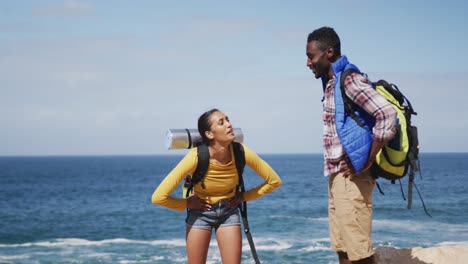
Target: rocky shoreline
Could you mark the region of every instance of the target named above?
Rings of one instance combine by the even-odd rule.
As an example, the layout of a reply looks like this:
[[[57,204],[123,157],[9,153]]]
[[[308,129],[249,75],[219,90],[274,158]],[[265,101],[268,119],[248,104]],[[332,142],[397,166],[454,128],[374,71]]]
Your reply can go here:
[[[381,264],[463,264],[468,263],[468,245],[453,245],[447,246],[443,245],[443,246],[424,248],[420,247],[410,248],[398,248],[383,246],[385,247],[379,247],[375,249],[375,253],[376,263]]]

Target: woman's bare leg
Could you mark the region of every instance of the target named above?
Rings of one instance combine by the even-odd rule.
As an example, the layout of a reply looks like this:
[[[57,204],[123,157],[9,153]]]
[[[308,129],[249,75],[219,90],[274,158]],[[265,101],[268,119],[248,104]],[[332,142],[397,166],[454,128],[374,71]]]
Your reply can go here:
[[[205,264],[206,262],[208,250],[211,238],[212,232],[211,230],[199,229],[195,228],[187,227],[186,232],[186,248],[188,260],[188,264]]]
[[[219,227],[216,231],[216,235],[218,246],[220,251],[223,264],[237,264],[241,263],[242,245],[242,237],[240,227],[238,224],[233,226]]]

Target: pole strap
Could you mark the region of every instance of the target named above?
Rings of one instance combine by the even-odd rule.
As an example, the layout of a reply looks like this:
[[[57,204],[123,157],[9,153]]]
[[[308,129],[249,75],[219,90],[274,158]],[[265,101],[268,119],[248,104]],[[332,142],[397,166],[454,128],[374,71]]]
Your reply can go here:
[[[247,218],[247,203],[245,202],[242,203],[244,204],[239,205],[239,207],[241,214],[243,224],[244,228],[244,232],[247,238],[251,249],[252,255],[254,259],[256,264],[261,264],[257,254],[252,236],[250,232],[250,230]]]

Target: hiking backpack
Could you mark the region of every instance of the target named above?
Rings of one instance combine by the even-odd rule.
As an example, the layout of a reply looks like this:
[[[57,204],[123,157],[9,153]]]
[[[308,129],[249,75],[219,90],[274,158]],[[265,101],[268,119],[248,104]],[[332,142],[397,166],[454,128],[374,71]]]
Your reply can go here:
[[[204,181],[204,177],[208,171],[210,157],[208,147],[205,143],[197,146],[197,151],[198,163],[197,167],[195,171],[189,179],[189,183],[187,189],[185,193],[185,197],[189,197],[194,185],[200,182],[203,189],[205,189]],[[243,173],[246,162],[245,157],[245,153],[242,144],[236,142],[232,142],[235,164],[236,162],[236,168],[238,173],[239,181],[237,188],[237,192],[245,192],[243,177]],[[256,264],[260,264],[256,251],[253,240],[250,230],[247,218],[247,202],[245,201],[239,205],[239,207],[244,227],[244,233],[246,234],[251,250],[254,259]]]
[[[376,91],[380,94],[393,106],[397,113],[397,119],[396,121],[397,131],[394,137],[386,143],[376,156],[376,158],[371,168],[371,173],[374,178],[382,178],[390,180],[393,185],[397,179],[402,185],[400,179],[409,174],[408,195],[408,202],[407,209],[411,208],[412,198],[412,187],[415,186],[421,199],[426,214],[428,214],[421,196],[417,187],[414,183],[414,173],[419,171],[419,145],[417,127],[412,125],[411,120],[412,115],[417,115],[410,102],[397,87],[397,86],[384,80],[380,80],[376,82],[371,82]],[[345,94],[344,81],[346,77],[354,72],[361,73],[353,69],[348,69],[342,73],[340,82],[344,105],[346,113],[358,123],[362,127],[364,126],[355,113],[358,106]],[[378,184],[379,192],[383,193]],[[405,198],[402,190],[403,198]]]

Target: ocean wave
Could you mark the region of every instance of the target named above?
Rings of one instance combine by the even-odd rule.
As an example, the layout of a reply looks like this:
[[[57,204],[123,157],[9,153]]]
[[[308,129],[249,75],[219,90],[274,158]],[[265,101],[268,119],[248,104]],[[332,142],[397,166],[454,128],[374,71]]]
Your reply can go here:
[[[463,246],[468,245],[468,241],[445,241],[447,242],[442,242],[435,245],[439,246]]]
[[[300,220],[316,222],[328,222],[328,217],[314,217],[299,216],[283,215],[272,215],[271,218],[275,218],[288,219]]]
[[[314,245],[307,247],[297,250],[299,251],[306,252],[323,251],[327,251],[331,250],[330,247],[322,245]]]
[[[29,259],[33,254],[22,254],[20,255],[0,255],[0,261],[9,261],[25,259]]]
[[[374,246],[374,248],[381,247],[392,247],[398,249],[404,248],[419,247],[426,248],[430,247],[445,246],[466,246],[468,245],[468,241],[446,241],[438,243],[423,242],[419,242],[414,245],[410,246],[403,246],[405,247],[394,245],[396,244],[391,241],[385,241],[377,240],[373,242]]]
[[[50,253],[38,252],[34,252],[29,254],[7,255],[0,255],[0,263],[16,263],[17,261],[32,260],[37,259],[38,255],[54,255],[53,253],[49,252]],[[106,253],[86,252],[86,258],[102,261],[111,263],[115,261],[112,259],[113,253]],[[167,258],[163,256],[153,256],[148,259],[131,260],[127,260],[123,259],[116,261],[121,264],[144,263],[157,263]],[[74,260],[82,257],[74,256],[68,256],[62,252],[56,253],[55,257],[51,257],[58,262],[66,262]],[[186,258],[174,258],[173,261],[179,263],[186,262]]]
[[[315,243],[328,242],[326,243],[330,242],[330,238],[329,237],[326,237],[322,238],[316,238],[307,240],[308,242]]]
[[[96,241],[77,238],[64,238],[60,239],[55,239],[48,241],[31,242],[18,244],[0,244],[0,248],[23,248],[32,247],[59,248],[82,247],[97,247],[115,244],[135,244],[153,246],[186,247],[185,239],[154,240],[144,241],[146,240],[135,240],[123,238],[108,239]],[[325,249],[324,244],[328,244],[330,240],[328,237],[309,239],[304,240],[300,238],[294,239],[288,238],[255,236],[254,240],[257,251],[274,251],[276,252],[289,249],[292,247],[301,247],[305,244],[307,245],[301,251],[312,251],[321,250]],[[242,246],[243,250],[250,250],[248,240],[244,238]],[[211,239],[210,243],[210,247],[214,248],[218,247],[216,239]],[[100,258],[108,258],[112,256],[100,253],[93,253]]]
[[[447,233],[445,232],[462,233],[468,233],[468,226],[461,224],[451,224],[432,221],[429,222],[416,220],[398,220],[386,219],[378,220],[374,219],[372,223],[373,227],[377,230],[381,228],[386,228],[401,229],[411,231],[423,231],[427,232],[428,230],[432,230],[435,232],[442,232]]]
[[[0,248],[28,247],[64,247],[97,246],[101,246],[109,244],[140,244],[156,246],[168,246],[185,247],[185,239],[157,240],[148,241],[142,240],[134,240],[122,238],[109,239],[97,241],[95,241],[77,238],[64,238],[62,239],[56,239],[49,241],[45,241],[33,242],[18,244],[0,244]]]
[[[255,237],[254,241],[255,243],[255,248],[259,251],[279,252],[286,250],[292,250],[300,252],[304,252],[323,251],[330,250],[329,245],[330,240],[328,237],[311,239],[297,239],[269,237]],[[247,240],[244,239],[243,247],[243,251],[250,251],[250,247]]]
[[[380,228],[392,228],[396,229],[413,230],[418,230],[418,231],[426,227],[427,223],[422,222],[418,221],[402,220],[398,220],[388,219],[378,220],[374,219],[372,222],[373,228],[377,229]]]
[[[289,249],[292,245],[292,244],[284,240],[279,240],[278,238],[268,237],[260,237],[254,239],[255,244],[255,248],[260,251],[281,251],[287,249]],[[250,247],[247,240],[245,238],[244,240],[243,247],[242,245],[243,250],[250,250]]]
[[[122,264],[142,263],[156,263],[165,259],[165,257],[161,256],[160,256],[151,257],[151,258],[147,260],[120,260],[119,263]],[[186,260],[187,259],[183,259],[182,261]]]
[[[35,259],[39,257],[52,255],[54,253],[48,252],[32,252],[30,253],[23,253],[12,255],[0,255],[0,263],[15,263],[18,261],[22,260]],[[14,262],[9,262],[12,261]]]

